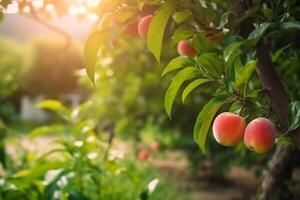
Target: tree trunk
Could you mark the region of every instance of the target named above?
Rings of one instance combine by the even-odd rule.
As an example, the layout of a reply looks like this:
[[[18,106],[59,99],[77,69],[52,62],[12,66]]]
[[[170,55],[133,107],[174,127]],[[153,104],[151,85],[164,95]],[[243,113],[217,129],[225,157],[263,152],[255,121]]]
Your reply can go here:
[[[280,81],[279,77],[272,62],[267,38],[263,38],[257,45],[257,51],[256,55],[258,62],[256,70],[268,97],[273,111],[277,118],[281,130],[286,131],[288,127],[288,99],[283,86]],[[259,197],[259,200],[271,200],[276,199],[285,200],[292,199],[292,195],[288,187],[287,182],[292,176],[294,162],[293,161],[293,156],[296,151],[282,146],[277,146],[276,152],[273,156],[270,168],[266,174],[262,183],[261,190]],[[246,0],[232,0],[233,15],[237,17],[241,16],[251,6],[251,2]],[[253,24],[250,19],[246,19],[241,25],[240,36],[247,37],[254,28]],[[293,138],[297,147],[300,148],[300,130],[296,130]]]

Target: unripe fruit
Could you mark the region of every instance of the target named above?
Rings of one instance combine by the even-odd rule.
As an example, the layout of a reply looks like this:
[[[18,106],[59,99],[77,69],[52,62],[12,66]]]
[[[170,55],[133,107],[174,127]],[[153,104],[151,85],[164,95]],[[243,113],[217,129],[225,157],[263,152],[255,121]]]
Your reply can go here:
[[[149,157],[150,154],[148,150],[140,150],[138,153],[138,158],[143,161],[146,161]]]
[[[246,125],[244,118],[238,115],[229,112],[226,112],[219,114],[214,121],[213,126],[213,135],[217,142],[225,146],[234,146],[238,144],[242,141]]]
[[[141,37],[147,37],[147,35],[151,22],[153,18],[153,16],[151,15],[147,15],[149,16],[144,17],[139,21],[138,28],[138,32]]]
[[[194,47],[192,47],[190,43],[186,40],[183,40],[179,42],[177,46],[177,50],[179,54],[180,55],[184,55],[189,57],[192,58],[196,55],[196,51]]]
[[[244,141],[245,145],[250,149],[258,153],[264,153],[270,150],[272,147],[274,143],[276,134],[276,130],[274,124],[269,120],[265,118],[257,118],[249,123],[245,130]]]

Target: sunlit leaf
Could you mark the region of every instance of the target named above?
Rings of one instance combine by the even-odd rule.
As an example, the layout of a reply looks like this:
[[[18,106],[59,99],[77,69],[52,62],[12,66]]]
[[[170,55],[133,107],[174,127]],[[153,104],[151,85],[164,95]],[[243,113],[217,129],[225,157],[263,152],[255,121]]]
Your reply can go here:
[[[194,89],[202,84],[206,83],[207,82],[211,80],[208,79],[198,79],[194,81],[189,84],[184,90],[182,96],[182,100],[184,104],[185,100],[188,96]]]
[[[198,144],[203,153],[205,153],[205,147],[207,135],[209,128],[214,117],[216,113],[225,102],[225,100],[221,98],[213,98],[205,105],[198,115],[197,118],[194,128],[194,132],[193,134],[195,142]]]
[[[171,117],[171,113],[174,101],[179,89],[184,82],[186,80],[194,73],[197,71],[197,68],[193,67],[188,67],[178,72],[173,78],[170,85],[167,90],[165,95],[164,102],[165,109],[168,115]]]
[[[179,24],[180,23],[181,23],[188,19],[191,15],[187,12],[181,11],[183,12],[176,12],[173,16],[174,21]]]
[[[63,105],[60,101],[56,100],[48,99],[49,100],[44,100],[38,103],[37,106],[39,108],[49,110],[53,112],[62,118],[66,120],[70,120],[71,112],[68,108]]]
[[[97,57],[98,52],[101,45],[105,45],[106,39],[107,39],[109,35],[107,31],[104,31],[100,32],[96,32],[91,34],[87,39],[84,46],[84,56],[86,64],[86,70],[89,77],[94,85],[95,85],[95,81],[94,76],[96,63]]]
[[[154,17],[150,25],[147,38],[147,46],[150,51],[154,56],[159,63],[160,61],[161,50],[162,48],[163,38],[168,20],[174,9],[174,6],[173,1],[169,0],[165,2],[161,8]]]
[[[180,56],[178,57],[177,57],[170,61],[166,67],[165,68],[161,76],[162,76],[162,77],[168,73],[181,68],[189,66],[193,66],[194,64],[192,60],[185,56]]]

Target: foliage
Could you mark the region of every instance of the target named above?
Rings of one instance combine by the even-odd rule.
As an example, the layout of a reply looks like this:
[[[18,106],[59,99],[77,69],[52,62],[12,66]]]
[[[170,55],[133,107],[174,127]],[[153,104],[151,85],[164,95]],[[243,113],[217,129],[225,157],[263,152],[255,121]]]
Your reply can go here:
[[[7,39],[1,38],[0,43],[0,63],[1,67],[0,70],[1,75],[0,84],[0,101],[2,101],[6,98],[13,94],[20,86],[24,79],[29,67],[29,60],[24,56],[26,56],[23,52],[24,49],[19,45],[15,42]]]
[[[201,149],[205,152],[206,136],[214,116],[221,107],[248,117],[246,120],[269,115],[269,107],[265,106],[267,102],[266,95],[262,93],[263,89],[258,78],[254,73],[257,64],[255,55],[256,45],[262,37],[272,38],[272,52],[279,51],[283,47],[297,56],[297,51],[291,39],[291,34],[299,33],[297,10],[300,4],[295,1],[284,2],[279,0],[271,4],[259,1],[255,1],[252,8],[247,11],[242,17],[231,20],[229,15],[231,8],[227,1],[193,1],[183,4],[180,0],[175,1],[156,1],[155,4],[161,7],[154,14],[154,18],[150,26],[147,38],[147,47],[157,60],[160,61],[163,40],[174,44],[183,39],[191,39],[194,46],[197,50],[197,56],[189,61],[184,61],[180,57],[171,61],[163,73],[178,70],[166,92],[165,99],[166,112],[170,115],[176,95],[181,87],[187,87],[183,99],[187,98],[187,91],[193,90],[202,79],[207,79],[206,87],[213,88],[212,98],[223,99],[218,101],[212,100],[207,103],[199,113],[194,130],[194,139]],[[130,10],[136,12],[121,20],[133,20],[141,16],[139,10],[155,2],[149,1],[130,3]],[[255,29],[245,38],[238,36],[240,25],[251,16]],[[117,17],[122,12],[129,10],[126,3],[120,7],[112,7],[105,13],[101,13],[100,17],[108,13]],[[102,31],[117,30],[125,26],[121,22],[114,27],[102,27]],[[286,61],[286,66],[292,67],[293,70],[297,70],[296,62],[290,62],[282,57],[281,63]],[[283,80],[290,77],[285,73],[281,75]],[[290,8],[295,11],[289,15],[285,15]],[[112,32],[117,38],[121,31]],[[94,65],[87,65],[89,71],[95,67]],[[190,82],[193,86],[186,86],[184,82]],[[275,59],[280,57],[280,53],[274,54]],[[174,15],[173,19],[168,20],[170,15]],[[284,41],[280,40],[284,37],[289,38]],[[289,94],[295,97],[295,92]],[[117,0],[115,5],[120,5]],[[270,117],[275,120],[270,112]],[[104,2],[99,6],[105,6]],[[283,68],[281,64],[277,68]],[[191,32],[186,34],[187,29]],[[90,58],[86,57],[88,63]],[[100,29],[99,34],[103,35]],[[93,74],[88,75],[93,78]],[[293,89],[288,91],[298,91]]]
[[[22,87],[22,91],[27,94],[34,95],[36,94],[45,95],[49,97],[56,97],[63,94],[74,92],[77,88],[77,78],[73,72],[78,69],[83,65],[83,61],[79,46],[74,43],[72,43],[66,50],[65,46],[64,41],[56,37],[52,38],[42,38],[36,38],[30,41],[28,45],[31,51],[32,66],[31,66],[25,83]]]
[[[96,121],[84,117],[85,109],[84,104],[73,109],[69,109],[56,100],[47,100],[40,103],[38,107],[50,110],[54,112],[65,120],[65,123],[39,127],[33,130],[30,134],[32,138],[45,138],[43,136],[51,134],[56,136],[54,142],[54,148],[45,147],[45,152],[28,153],[25,157],[25,162],[21,164],[21,169],[8,168],[1,180],[1,184],[0,195],[1,199],[90,199],[122,199],[126,200],[139,199],[163,199],[169,194],[171,199],[173,194],[167,191],[166,183],[162,180],[155,178],[156,174],[154,170],[149,168],[148,164],[137,160],[129,153],[130,159],[125,159],[124,152],[114,150],[105,133],[97,130]],[[156,187],[160,188],[160,193],[155,192]]]

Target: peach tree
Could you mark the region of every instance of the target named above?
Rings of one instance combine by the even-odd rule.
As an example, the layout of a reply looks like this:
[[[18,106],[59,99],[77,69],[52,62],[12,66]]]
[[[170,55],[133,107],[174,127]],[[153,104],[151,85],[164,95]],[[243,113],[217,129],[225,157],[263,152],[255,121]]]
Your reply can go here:
[[[276,140],[276,150],[273,156],[271,165],[265,175],[259,195],[259,199],[290,199],[292,194],[286,181],[291,181],[293,168],[297,161],[298,149],[300,147],[299,130],[300,117],[299,86],[298,82],[300,74],[299,57],[300,2],[295,0],[233,0],[229,1],[221,0],[193,0],[189,1],[173,0],[103,0],[99,5],[97,12],[99,19],[85,44],[84,53],[86,61],[87,73],[94,84],[94,72],[99,57],[105,48],[111,48],[112,51],[119,46],[118,39],[124,36],[133,41],[139,37],[145,40],[145,46],[153,55],[159,65],[164,65],[166,60],[165,53],[178,49],[179,56],[172,59],[165,66],[161,76],[173,76],[165,94],[164,103],[166,112],[171,117],[174,102],[177,96],[181,95],[182,102],[185,102],[192,92],[208,87],[212,88],[211,99],[200,109],[195,123],[193,137],[204,154],[207,136],[211,131],[210,125],[214,122],[212,132],[219,143],[228,146],[238,145],[244,137],[245,145],[256,152],[261,153],[268,151]],[[230,113],[219,116],[214,120],[216,115],[223,110]]]

